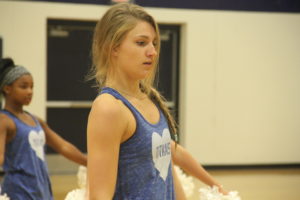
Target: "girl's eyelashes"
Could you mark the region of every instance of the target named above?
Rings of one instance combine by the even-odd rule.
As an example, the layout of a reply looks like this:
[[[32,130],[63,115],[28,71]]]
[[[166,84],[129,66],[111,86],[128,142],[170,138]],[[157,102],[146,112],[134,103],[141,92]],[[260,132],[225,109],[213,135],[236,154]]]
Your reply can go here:
[[[20,85],[20,88],[23,89],[27,89],[27,86],[25,85]]]
[[[137,41],[136,43],[140,46],[145,46],[146,44],[146,42],[144,41]]]
[[[23,89],[27,89],[28,87],[32,89],[33,87],[34,86],[29,84],[23,83],[25,84],[20,84],[19,87]]]
[[[146,46],[148,43],[149,42],[143,41],[138,41],[135,43],[139,46]],[[152,42],[152,44],[155,48],[157,46],[157,42]]]

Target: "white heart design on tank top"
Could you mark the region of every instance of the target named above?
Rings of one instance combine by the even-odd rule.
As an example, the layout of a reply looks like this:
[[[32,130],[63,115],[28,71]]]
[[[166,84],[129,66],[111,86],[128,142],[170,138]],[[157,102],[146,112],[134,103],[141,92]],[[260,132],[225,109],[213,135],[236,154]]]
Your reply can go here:
[[[168,129],[164,129],[161,137],[156,131],[152,135],[152,158],[156,169],[159,171],[160,175],[163,179],[165,181],[167,177],[170,163],[171,159],[171,140],[170,133]]]
[[[43,130],[41,130],[38,132],[31,130],[33,131],[30,131],[28,138],[31,148],[35,151],[36,155],[42,160],[44,161],[44,151],[45,139],[45,135]]]

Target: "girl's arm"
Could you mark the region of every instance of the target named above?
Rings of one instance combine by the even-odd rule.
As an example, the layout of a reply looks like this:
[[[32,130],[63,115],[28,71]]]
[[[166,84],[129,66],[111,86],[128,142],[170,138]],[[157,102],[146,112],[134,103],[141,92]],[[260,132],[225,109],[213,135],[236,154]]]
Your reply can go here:
[[[5,152],[5,147],[6,143],[10,142],[13,138],[15,134],[14,132],[16,131],[14,122],[10,118],[3,114],[0,114],[0,166],[2,166],[4,162]]]
[[[88,190],[89,200],[112,200],[114,193],[116,184],[119,154],[119,150],[123,135],[127,127],[127,121],[123,111],[122,110],[120,102],[110,95],[104,94],[98,97],[94,102],[88,119],[87,135],[88,151]]]
[[[172,171],[174,183],[174,187],[175,191],[176,200],[186,200],[186,196],[185,195],[184,190],[177,174],[175,168],[174,170],[174,166],[172,162]]]
[[[198,179],[204,183],[212,187],[212,186],[216,185],[215,186],[219,187],[219,191],[223,193],[223,194],[227,194],[227,193],[222,187],[222,185],[217,182],[202,166],[202,165],[197,162],[188,151],[178,144],[177,144],[175,148],[175,143],[176,142],[172,141],[172,159],[174,163],[180,167],[186,172],[192,176]]]
[[[6,117],[3,116],[5,115],[0,114],[0,125],[1,123],[0,128],[0,166],[2,166],[4,162],[5,147],[7,134],[7,121]]]
[[[84,154],[77,148],[72,144],[67,141],[60,136],[54,131],[50,128],[46,122],[38,118],[39,121],[45,133],[46,139],[46,143],[56,151],[61,154],[65,157],[72,161],[73,161],[81,165],[87,166],[87,159],[85,154]]]

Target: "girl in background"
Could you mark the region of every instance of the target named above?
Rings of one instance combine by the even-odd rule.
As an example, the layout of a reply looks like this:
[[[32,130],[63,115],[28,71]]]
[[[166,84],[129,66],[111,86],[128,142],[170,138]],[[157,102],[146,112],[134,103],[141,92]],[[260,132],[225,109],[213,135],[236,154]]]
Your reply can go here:
[[[2,185],[2,194],[6,193],[11,200],[49,200],[53,199],[52,195],[51,186],[48,174],[47,164],[45,158],[45,144],[49,145],[56,151],[70,160],[82,165],[86,165],[87,161],[86,156],[73,145],[66,141],[50,128],[44,121],[23,109],[23,106],[28,105],[31,101],[33,93],[33,79],[29,71],[25,67],[15,65],[12,59],[2,59],[0,62],[0,88],[1,94],[5,101],[4,109],[0,111],[0,163],[5,173]]]

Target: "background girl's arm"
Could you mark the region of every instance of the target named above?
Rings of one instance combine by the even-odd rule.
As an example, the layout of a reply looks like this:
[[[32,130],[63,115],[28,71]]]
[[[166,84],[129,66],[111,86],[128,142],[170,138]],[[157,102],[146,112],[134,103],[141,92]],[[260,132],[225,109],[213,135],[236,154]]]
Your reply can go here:
[[[45,133],[46,139],[46,143],[57,152],[61,154],[70,160],[82,165],[86,166],[87,164],[87,159],[86,155],[82,153],[79,149],[72,144],[67,141],[60,136],[48,126],[48,124],[42,120],[38,118],[39,121]],[[75,134],[74,137],[76,137]]]
[[[201,164],[196,161],[189,152],[180,145],[178,143],[175,148],[175,143],[176,142],[172,141],[172,158],[173,162],[185,171],[185,172],[198,179],[204,183],[212,187],[212,186],[216,185],[215,186],[219,187],[220,192],[224,193],[222,194],[227,194],[227,192],[223,189],[221,184],[220,184],[203,168]]]
[[[15,135],[15,125],[12,119],[11,119],[4,114],[0,114],[0,166],[2,166],[4,162],[5,152],[5,147],[6,143],[10,142],[13,138]]]
[[[1,123],[0,128],[0,166],[2,166],[4,162],[5,147],[7,135],[7,129],[8,131],[7,124],[7,120],[5,116],[1,114],[0,115],[0,125]]]
[[[89,115],[87,132],[88,152],[88,178],[89,200],[94,200],[98,199],[103,200],[112,200],[115,190],[117,176],[119,153],[120,146],[122,139],[122,137],[127,127],[125,114],[123,114],[120,102],[110,95],[102,94],[94,102],[91,111]]]

